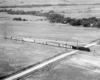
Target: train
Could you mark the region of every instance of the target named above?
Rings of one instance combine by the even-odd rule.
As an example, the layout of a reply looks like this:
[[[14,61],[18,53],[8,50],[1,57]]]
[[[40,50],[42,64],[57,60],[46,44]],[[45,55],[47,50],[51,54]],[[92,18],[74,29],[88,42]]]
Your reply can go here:
[[[90,52],[91,51],[90,48],[82,46],[76,46],[72,45],[62,44],[54,42],[49,41],[45,41],[37,39],[35,40],[36,39],[24,38],[17,38],[8,36],[4,38],[7,39],[11,39],[15,40],[28,42],[41,44],[46,45],[57,47],[68,48],[69,48],[77,50],[85,51]],[[100,41],[98,41],[98,44],[100,44]]]

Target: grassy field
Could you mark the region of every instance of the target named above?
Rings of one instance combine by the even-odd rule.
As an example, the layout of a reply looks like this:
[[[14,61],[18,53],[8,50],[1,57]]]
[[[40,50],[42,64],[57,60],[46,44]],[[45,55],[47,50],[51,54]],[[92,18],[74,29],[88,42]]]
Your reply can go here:
[[[77,45],[77,41],[80,43],[86,44],[89,43],[94,40],[100,38],[100,29],[94,28],[85,28],[81,26],[79,27],[74,27],[67,24],[51,23],[47,20],[45,20],[45,17],[36,16],[28,15],[10,15],[6,13],[0,13],[0,35],[4,36],[9,35],[7,36],[22,37],[30,37],[40,39],[45,39],[56,40],[60,41],[73,42],[74,44],[72,45]],[[11,73],[29,65],[36,63],[50,57],[62,52],[66,50],[65,49],[48,46],[36,44],[29,44],[29,43],[13,41],[9,40],[5,40],[2,38],[0,38],[0,75],[2,76]],[[74,63],[74,61],[72,60],[77,60],[79,56],[80,57],[85,60],[85,57],[90,58],[87,56],[92,56],[93,58],[94,51],[95,49],[98,56],[100,51],[98,46],[93,46],[95,47],[91,47],[92,51],[93,52],[87,53],[89,52],[80,52],[82,51],[78,52],[85,55],[74,56],[75,59],[70,60],[67,63],[67,60],[62,61],[58,64],[52,67],[53,68],[49,70],[51,71],[41,71],[38,73],[34,74],[30,76],[26,79],[25,80],[66,80],[100,80],[100,74],[95,74],[94,71],[92,75],[91,72],[92,71],[82,69],[81,67],[76,67],[68,64],[72,62]],[[51,10],[54,10],[55,12],[63,14],[68,17],[74,17],[78,18],[95,16],[100,17],[99,13],[100,9],[99,10],[98,6],[94,6],[88,5],[90,6],[85,5],[87,6],[73,6],[63,7],[55,6],[51,7],[31,8],[32,9],[26,8],[12,8],[15,10],[26,10],[24,11],[31,10],[39,10],[39,11],[43,10],[43,12],[47,12]],[[15,17],[19,17],[27,19],[29,21],[13,21],[13,17],[14,19]],[[66,52],[68,52],[73,50],[69,50]],[[82,58],[82,56],[86,56],[84,57]],[[74,65],[78,65],[77,63]],[[65,13],[61,12],[64,11]],[[79,11],[82,10],[82,12]]]
[[[57,4],[61,3],[65,3],[65,1],[61,0],[53,0],[55,1],[50,0],[46,1],[48,0],[9,0],[11,1],[7,0],[1,0],[0,3],[1,1],[1,6],[9,5],[7,6],[16,5],[27,5],[40,4],[40,5],[43,4],[56,4],[59,3]]]
[[[89,72],[86,70],[79,68],[64,64],[60,64],[51,70],[47,72],[48,71],[42,71],[38,73],[34,74],[24,80],[52,80],[50,79],[55,80],[67,80],[65,79],[70,80],[85,80],[83,79],[88,80],[95,80],[95,79],[99,80],[100,78],[99,77],[100,75],[96,74],[92,74],[92,72]]]
[[[100,36],[100,30],[96,28],[87,28],[79,27],[75,27],[68,25],[54,23],[50,23],[46,20],[44,20],[46,19],[42,17],[27,15],[29,16],[24,15],[26,16],[22,15],[24,16],[19,15],[15,16],[17,15],[9,15],[8,14],[7,19],[9,19],[6,24],[1,24],[4,26],[8,25],[6,26],[8,26],[7,29],[4,30],[9,30],[5,32],[7,32],[7,35],[16,36],[26,37],[30,37],[44,39],[58,40],[67,41],[74,41],[76,44],[77,39],[80,42],[87,43],[91,42],[91,41],[99,38]],[[20,17],[30,20],[28,21],[13,21],[12,18],[14,17]],[[43,19],[42,21],[40,20]]]
[[[99,13],[100,11],[100,7],[99,9],[100,5],[74,5],[72,6],[53,6],[43,7],[39,7],[25,8],[6,8],[7,9],[9,9],[7,10],[11,9],[15,11],[17,10],[30,11],[37,11],[44,12],[48,12],[52,10],[53,10],[57,13],[61,14],[67,17],[78,18],[82,18],[95,17],[100,17]],[[0,8],[3,9],[6,9],[5,8]]]
[[[16,71],[22,69],[27,66],[30,65],[34,64],[50,57],[54,56],[54,55],[62,53],[62,52],[65,50],[61,48],[61,49],[59,48],[48,46],[36,44],[33,44],[21,42],[19,41],[18,43],[17,41],[5,40],[0,38],[0,73],[1,71],[0,75],[1,74],[0,76],[4,75],[3,74],[5,75]]]
[[[9,5],[7,6],[16,5],[26,5],[39,4],[87,4],[100,3],[100,1],[98,0],[93,1],[89,0],[80,0],[82,1],[78,0],[52,0],[54,1],[50,0],[46,1],[47,0],[9,0],[11,1],[7,0],[1,0],[0,2],[1,6]]]

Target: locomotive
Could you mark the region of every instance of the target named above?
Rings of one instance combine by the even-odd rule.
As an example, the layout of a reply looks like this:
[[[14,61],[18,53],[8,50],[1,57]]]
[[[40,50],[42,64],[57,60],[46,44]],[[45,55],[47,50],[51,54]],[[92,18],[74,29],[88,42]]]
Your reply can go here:
[[[90,48],[81,46],[72,46],[72,50],[73,49],[84,51],[90,52],[91,51]]]

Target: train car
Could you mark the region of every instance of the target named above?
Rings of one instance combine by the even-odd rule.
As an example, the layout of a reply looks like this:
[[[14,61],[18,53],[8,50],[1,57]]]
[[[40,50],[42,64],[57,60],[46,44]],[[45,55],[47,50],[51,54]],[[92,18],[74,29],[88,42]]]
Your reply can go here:
[[[46,42],[44,40],[40,39],[35,39],[35,43],[40,44],[46,44]]]
[[[67,44],[60,44],[60,47],[66,48],[69,47]]]
[[[11,39],[11,36],[6,36],[3,38],[7,39]]]
[[[16,38],[15,37],[11,37],[12,40],[16,40]]]
[[[16,40],[18,41],[22,41],[23,38],[19,37],[18,36]]]
[[[48,42],[47,40],[47,45],[53,46],[60,47],[60,44],[59,44],[55,42]]]
[[[29,38],[23,38],[22,41],[29,42],[33,42],[35,41]]]

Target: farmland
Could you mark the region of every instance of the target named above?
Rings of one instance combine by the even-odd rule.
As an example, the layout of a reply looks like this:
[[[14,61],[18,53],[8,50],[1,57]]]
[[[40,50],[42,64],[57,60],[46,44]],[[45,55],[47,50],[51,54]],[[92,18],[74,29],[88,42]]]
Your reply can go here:
[[[75,26],[77,27],[68,24],[56,23],[52,23],[43,16],[28,15],[14,14],[9,14],[6,12],[0,12],[0,77],[17,71],[32,64],[34,64],[41,61],[54,56],[60,53],[65,52],[69,52],[74,50],[71,49],[67,49],[56,47],[38,44],[26,42],[10,40],[8,39],[6,40],[2,37],[9,36],[16,37],[29,38],[42,39],[49,40],[53,40],[60,43],[64,42],[64,43],[77,46],[77,41],[78,43],[78,45],[85,45],[99,38],[100,38],[100,28],[91,27]],[[41,70],[26,77],[24,80],[100,80],[100,61],[99,63],[100,57],[100,45],[96,45],[91,47],[90,46],[91,52],[78,51],[77,54],[70,58],[69,59],[65,59],[59,62],[52,64],[45,69],[44,67],[44,70]],[[9,10],[11,9],[15,11],[21,10],[26,11],[38,11],[42,13],[48,12],[52,10],[53,11],[54,11],[58,14],[64,15],[66,17],[74,18],[78,19],[94,17],[100,18],[100,9],[99,7],[100,5],[74,5],[70,6],[53,6],[43,7],[19,8],[21,7],[15,8],[0,8],[0,10],[5,9]],[[17,18],[25,19],[27,21],[22,20],[18,21],[12,19]],[[92,68],[89,69],[89,67],[97,67],[97,68],[92,70]],[[78,0],[77,0],[77,2],[81,2]],[[98,71],[97,69],[98,67]]]

